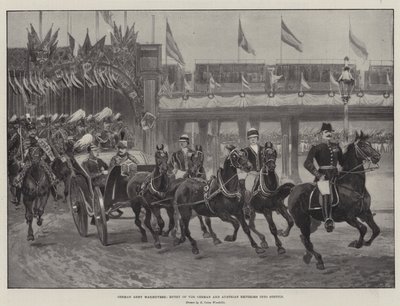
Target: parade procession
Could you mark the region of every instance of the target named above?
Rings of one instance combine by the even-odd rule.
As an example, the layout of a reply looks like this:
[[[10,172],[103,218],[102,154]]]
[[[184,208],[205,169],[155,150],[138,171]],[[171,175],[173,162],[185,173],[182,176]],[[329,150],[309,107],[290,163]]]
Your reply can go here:
[[[287,287],[326,288],[394,288],[394,119],[393,12],[389,10],[356,11],[248,11],[225,11],[8,11],[7,74],[7,199],[9,288],[283,288]],[[334,29],[310,31],[326,20]],[[369,16],[375,16],[369,25],[363,21]],[[206,30],[198,31],[204,18]]]

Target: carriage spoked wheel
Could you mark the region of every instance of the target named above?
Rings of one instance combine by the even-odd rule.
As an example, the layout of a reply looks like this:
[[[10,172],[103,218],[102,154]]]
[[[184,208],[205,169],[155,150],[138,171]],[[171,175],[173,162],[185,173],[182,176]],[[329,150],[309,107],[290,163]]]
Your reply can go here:
[[[83,192],[77,181],[75,179],[71,179],[70,185],[69,196],[69,202],[74,222],[79,233],[83,237],[87,237],[88,233],[88,215],[86,209],[85,200]]]
[[[100,187],[95,187],[93,191],[94,191],[93,207],[94,216],[99,238],[103,245],[105,246],[108,244],[107,221],[105,211],[104,200],[101,192],[99,188]]]

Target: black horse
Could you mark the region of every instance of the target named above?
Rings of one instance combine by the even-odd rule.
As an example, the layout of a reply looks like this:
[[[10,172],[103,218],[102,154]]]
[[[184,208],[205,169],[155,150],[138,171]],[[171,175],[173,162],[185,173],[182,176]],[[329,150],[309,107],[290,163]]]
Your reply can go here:
[[[135,214],[135,223],[138,227],[142,235],[142,242],[147,242],[147,237],[145,229],[141,226],[140,213],[142,206],[146,212],[144,223],[151,233],[154,239],[154,244],[157,249],[162,248],[159,239],[159,233],[152,228],[151,221],[151,214],[156,216],[157,212],[154,210],[154,206],[150,203],[156,202],[164,198],[169,188],[168,165],[168,153],[164,151],[164,147],[162,144],[161,147],[157,146],[157,150],[155,153],[155,161],[156,163],[155,168],[152,173],[144,172],[139,172],[130,179],[127,185],[127,192],[132,210]]]
[[[288,236],[290,231],[294,224],[293,218],[289,214],[283,201],[290,193],[295,184],[287,183],[279,186],[279,179],[275,172],[277,155],[275,150],[271,148],[267,148],[263,150],[263,167],[261,168],[259,178],[252,198],[250,202],[251,211],[250,214],[249,226],[252,231],[258,235],[262,242],[260,247],[268,248],[268,245],[265,239],[265,236],[256,230],[254,220],[255,220],[256,212],[264,215],[269,225],[269,228],[275,239],[275,243],[278,249],[278,253],[281,254],[285,253],[285,249],[282,247],[282,243],[278,237],[279,232],[278,231],[272,217],[272,212],[275,211],[279,212],[286,220],[288,225],[285,231],[283,231],[282,236]]]
[[[206,182],[196,179],[187,179],[179,186],[175,194],[174,204],[177,214],[181,216],[181,234],[186,236],[191,242],[193,254],[198,254],[199,250],[196,242],[191,236],[189,225],[193,210],[199,215],[209,217],[218,217],[223,221],[231,223],[234,228],[233,235],[226,236],[225,241],[235,241],[240,224],[247,235],[253,248],[260,254],[266,251],[259,247],[252,237],[248,226],[245,220],[243,212],[243,203],[241,200],[241,194],[238,190],[239,179],[237,173],[237,167],[246,171],[250,169],[251,165],[248,160],[247,153],[243,150],[235,149],[230,152],[224,163],[224,167],[218,171],[217,176],[212,179],[209,187]],[[216,235],[211,231],[211,236]],[[208,195],[204,196],[208,189]]]
[[[361,248],[363,245],[367,246],[371,245],[372,241],[379,235],[380,230],[375,222],[370,208],[371,202],[371,198],[365,186],[366,177],[364,173],[374,168],[364,168],[364,160],[377,165],[381,156],[377,151],[372,148],[371,144],[368,140],[368,135],[364,135],[362,131],[359,135],[357,132],[354,142],[348,145],[347,151],[343,156],[343,168],[336,181],[339,201],[338,205],[333,207],[332,214],[334,222],[346,222],[359,230],[360,235],[358,239],[350,243],[349,247]],[[289,210],[301,232],[301,240],[305,247],[307,252],[303,257],[304,262],[309,264],[313,255],[317,261],[316,265],[318,269],[324,269],[324,264],[321,255],[315,251],[312,243],[310,239],[310,234],[318,228],[312,226],[313,220],[323,221],[322,213],[320,209],[310,209],[309,202],[310,197],[316,185],[309,183],[304,183],[294,187],[289,197],[288,202]],[[372,230],[372,235],[368,241],[364,241],[364,237],[368,228],[357,219],[358,218],[367,223]]]

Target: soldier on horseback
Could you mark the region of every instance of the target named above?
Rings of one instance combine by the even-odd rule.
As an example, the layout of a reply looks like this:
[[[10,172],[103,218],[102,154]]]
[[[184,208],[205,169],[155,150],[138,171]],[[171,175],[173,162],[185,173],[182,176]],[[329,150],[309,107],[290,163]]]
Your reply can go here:
[[[330,123],[323,123],[321,129],[322,138],[323,142],[319,144],[312,146],[304,163],[304,166],[309,172],[315,176],[315,182],[326,182],[324,183],[319,183],[318,187],[322,195],[322,212],[325,223],[325,227],[328,232],[334,231],[334,222],[332,218],[331,195],[330,186],[335,183],[338,173],[337,164],[342,166],[343,160],[343,153],[338,143],[332,142],[332,132],[334,132]],[[317,169],[314,165],[314,158],[317,163],[319,168]]]
[[[179,140],[179,144],[181,149],[173,153],[169,162],[169,167],[174,170],[172,170],[175,175],[176,178],[183,178],[186,173],[188,169],[188,163],[189,159],[194,152],[189,146],[190,141],[189,140],[189,136],[185,134],[184,134],[180,136]]]
[[[13,182],[13,186],[17,188],[17,189],[21,188],[27,171],[32,165],[34,163],[39,163],[39,165],[44,171],[50,183],[51,187],[51,192],[56,201],[59,197],[55,189],[56,184],[57,186],[57,181],[56,177],[51,168],[50,165],[55,159],[52,149],[45,139],[37,137],[37,130],[35,124],[28,120],[26,126],[27,133],[28,137],[23,143],[23,150],[24,154],[20,172],[18,173]]]
[[[252,166],[246,177],[245,181],[245,185],[246,189],[244,198],[245,202],[244,211],[247,218],[250,213],[250,202],[252,195],[254,189],[257,182],[256,181],[259,176],[259,172],[262,166],[262,148],[259,144],[259,134],[258,130],[254,128],[250,128],[247,133],[247,137],[249,141],[249,146],[244,149],[248,156],[248,160]]]

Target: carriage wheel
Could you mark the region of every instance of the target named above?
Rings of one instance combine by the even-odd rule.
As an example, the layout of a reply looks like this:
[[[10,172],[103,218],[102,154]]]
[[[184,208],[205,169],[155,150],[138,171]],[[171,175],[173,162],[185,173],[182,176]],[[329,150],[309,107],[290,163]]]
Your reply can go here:
[[[108,244],[107,223],[104,204],[104,200],[100,190],[97,186],[94,189],[94,197],[93,204],[94,216],[96,225],[98,232],[98,236],[103,245],[105,246]]]
[[[75,179],[71,179],[69,191],[69,202],[74,222],[79,233],[83,237],[87,237],[88,233],[88,215],[86,211],[85,199],[82,191]]]

